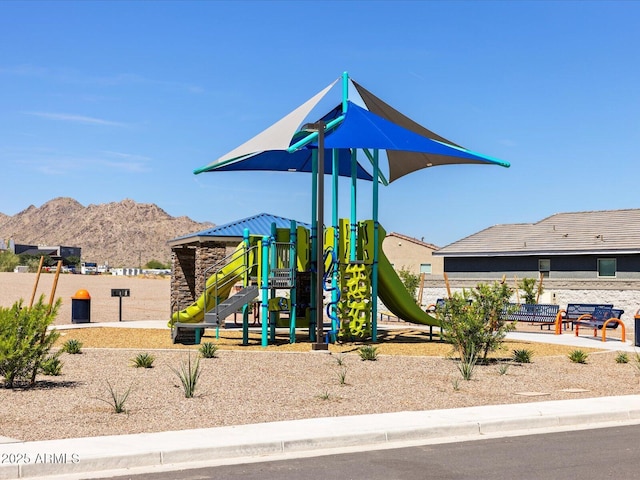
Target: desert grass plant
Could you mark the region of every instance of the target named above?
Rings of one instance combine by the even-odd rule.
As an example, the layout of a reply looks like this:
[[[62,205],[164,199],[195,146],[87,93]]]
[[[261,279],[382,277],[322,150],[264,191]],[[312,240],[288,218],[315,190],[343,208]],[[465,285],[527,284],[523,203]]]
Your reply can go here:
[[[456,378],[452,378],[451,381],[452,387],[454,391],[459,391],[460,389],[459,378],[455,377]]]
[[[589,354],[580,349],[576,349],[571,351],[568,355],[568,357],[573,363],[586,364],[589,356]]]
[[[81,348],[82,350],[83,343],[76,339],[68,339],[63,345],[61,349],[63,353],[64,352],[70,354],[82,354]]]
[[[627,364],[629,361],[629,357],[627,353],[625,352],[618,352],[617,356],[615,358],[615,362],[619,364]]]
[[[19,383],[34,387],[37,373],[41,372],[41,365],[48,355],[59,335],[57,330],[47,330],[57,315],[61,302],[60,298],[52,307],[44,303],[44,295],[42,295],[36,304],[31,307],[24,307],[22,299],[8,308],[0,307],[0,374],[6,388],[13,388]]]
[[[524,348],[520,349],[514,349],[512,355],[512,359],[517,363],[530,363],[534,353],[532,350]]]
[[[50,376],[57,376],[61,375],[62,371],[63,363],[59,357],[62,352],[58,351],[56,354],[50,355],[41,361],[40,366],[40,372],[45,375]]]
[[[132,386],[129,386],[129,388],[123,392],[120,392],[115,389],[108,380],[106,380],[107,388],[109,395],[110,396],[106,399],[98,397],[97,399],[102,401],[108,404],[112,407],[114,413],[127,413],[125,406],[125,404],[131,392]]]
[[[340,385],[346,385],[346,382],[347,370],[346,366],[342,365],[339,369],[337,375],[338,373],[338,377]]]
[[[155,361],[155,357],[148,353],[144,352],[138,354],[131,360],[134,367],[139,368],[153,368],[153,362]]]
[[[457,366],[464,380],[470,381],[473,377],[478,360],[474,347],[472,346],[469,351],[467,351],[465,356],[461,358]]]
[[[345,365],[345,359],[346,355],[343,353],[339,353],[335,358],[336,363],[338,366],[342,366]]]
[[[199,347],[199,351],[200,355],[204,358],[216,358],[218,349],[219,347],[213,343],[211,342],[205,342]]]
[[[317,396],[317,397],[322,400],[329,400],[331,396],[330,393],[326,390]]]
[[[194,398],[196,387],[202,371],[200,365],[200,358],[196,356],[195,362],[192,362],[190,353],[186,362],[182,362],[179,369],[172,368],[173,372],[177,375],[181,382],[185,398]]]
[[[501,375],[502,376],[507,374],[509,369],[510,365],[506,363],[503,363],[499,365],[498,370],[499,375]]]
[[[359,348],[358,351],[360,356],[363,361],[376,361],[378,354],[378,347],[370,345],[366,345]]]

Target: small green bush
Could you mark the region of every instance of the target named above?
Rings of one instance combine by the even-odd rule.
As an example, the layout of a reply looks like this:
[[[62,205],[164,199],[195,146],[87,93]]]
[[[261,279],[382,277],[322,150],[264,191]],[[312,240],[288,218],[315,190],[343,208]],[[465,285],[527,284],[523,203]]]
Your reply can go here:
[[[61,298],[51,307],[44,303],[44,295],[42,295],[36,304],[31,307],[24,307],[22,299],[8,308],[0,307],[0,375],[3,379],[5,388],[13,388],[17,382],[26,383],[30,386],[35,385],[37,373],[41,371],[41,365],[48,355],[59,335],[56,329],[48,330],[56,316],[61,304]]]
[[[498,366],[498,373],[501,375],[506,375],[508,371],[510,365],[505,363]]]
[[[533,351],[529,349],[514,349],[512,357],[513,361],[520,363],[531,363],[531,359],[533,356]]]
[[[78,354],[82,353],[81,350],[83,343],[76,339],[68,339],[63,345],[61,349],[61,351],[69,354]]]
[[[63,363],[59,358],[60,352],[51,355],[43,360],[40,364],[40,372],[45,375],[50,376],[57,376],[61,375],[62,371]]]
[[[571,361],[575,363],[585,364],[587,361],[589,354],[579,349],[576,349],[571,351],[568,356]]]
[[[199,351],[200,355],[204,358],[214,358],[217,356],[218,346],[211,342],[205,342],[200,346]]]
[[[155,357],[148,353],[140,353],[132,359],[133,366],[137,368],[152,368]]]
[[[616,357],[615,359],[616,363],[621,364],[625,364],[629,362],[629,357],[627,353],[625,352],[619,352]]]
[[[378,347],[370,345],[366,345],[361,347],[360,347],[358,351],[360,356],[363,361],[376,361],[377,359],[378,351],[377,353]]]

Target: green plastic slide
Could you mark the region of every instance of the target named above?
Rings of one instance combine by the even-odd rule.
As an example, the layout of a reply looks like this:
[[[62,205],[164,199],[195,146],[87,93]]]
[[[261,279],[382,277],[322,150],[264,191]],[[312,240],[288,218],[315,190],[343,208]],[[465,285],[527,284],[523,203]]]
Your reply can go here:
[[[388,309],[399,318],[408,322],[425,325],[440,326],[440,322],[434,317],[428,314],[418,306],[404,285],[382,250],[382,242],[386,233],[380,226],[379,233],[378,291],[378,295]]]
[[[176,322],[189,323],[198,323],[203,321],[205,310],[209,311],[216,306],[217,302],[221,302],[228,298],[232,288],[237,282],[242,280],[242,275],[244,271],[244,246],[241,242],[234,252],[232,261],[224,267],[217,273],[208,278],[205,287],[209,292],[206,296],[207,304],[205,309],[205,294],[201,295],[193,304],[182,310],[174,313],[168,325],[171,328]],[[250,265],[254,262],[253,250],[250,250],[248,261]],[[219,286],[216,292],[212,287],[217,283]]]

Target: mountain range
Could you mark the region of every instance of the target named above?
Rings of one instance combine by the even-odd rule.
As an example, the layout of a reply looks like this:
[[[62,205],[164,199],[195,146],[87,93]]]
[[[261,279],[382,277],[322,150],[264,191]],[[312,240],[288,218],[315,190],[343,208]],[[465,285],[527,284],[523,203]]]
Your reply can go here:
[[[157,260],[165,264],[169,264],[171,252],[166,243],[170,239],[209,228],[215,225],[209,222],[199,223],[185,216],[172,217],[155,204],[138,203],[129,199],[111,203],[84,206],[72,198],[61,197],[50,200],[38,208],[32,205],[20,212],[12,216],[0,213],[0,239],[7,243],[11,238],[16,244],[81,247],[83,261],[107,264],[111,267],[133,267],[142,266],[151,260]]]

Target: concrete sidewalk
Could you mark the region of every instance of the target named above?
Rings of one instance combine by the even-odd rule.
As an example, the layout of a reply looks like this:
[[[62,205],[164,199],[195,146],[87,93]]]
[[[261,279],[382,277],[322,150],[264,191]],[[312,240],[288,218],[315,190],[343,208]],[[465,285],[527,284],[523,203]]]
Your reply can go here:
[[[35,478],[86,478],[99,475],[110,476],[229,463],[244,463],[258,459],[262,461],[294,455],[325,454],[348,448],[387,448],[412,444],[440,443],[503,436],[627,424],[640,424],[640,395],[474,407],[454,409],[312,419],[181,431],[1,444],[0,479]]]

